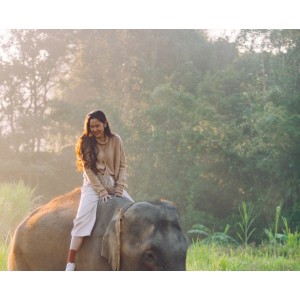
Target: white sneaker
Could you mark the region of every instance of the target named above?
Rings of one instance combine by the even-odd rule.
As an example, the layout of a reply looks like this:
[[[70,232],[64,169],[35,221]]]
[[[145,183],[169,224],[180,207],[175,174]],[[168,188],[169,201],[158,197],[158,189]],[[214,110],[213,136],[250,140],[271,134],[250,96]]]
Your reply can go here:
[[[69,263],[71,262],[67,263],[65,271],[75,271],[75,266],[76,268],[75,263]]]

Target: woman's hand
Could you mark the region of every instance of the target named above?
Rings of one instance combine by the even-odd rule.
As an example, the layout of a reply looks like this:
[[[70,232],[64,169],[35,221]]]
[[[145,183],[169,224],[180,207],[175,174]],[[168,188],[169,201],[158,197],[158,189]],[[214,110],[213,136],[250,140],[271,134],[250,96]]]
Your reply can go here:
[[[114,196],[117,197],[122,197],[123,199],[123,194],[119,192],[116,192]]]
[[[123,199],[123,186],[121,185],[117,185],[116,188],[114,196],[117,197],[122,197]]]
[[[104,202],[105,203],[110,199],[112,198],[108,193],[102,196],[100,196],[100,202]]]

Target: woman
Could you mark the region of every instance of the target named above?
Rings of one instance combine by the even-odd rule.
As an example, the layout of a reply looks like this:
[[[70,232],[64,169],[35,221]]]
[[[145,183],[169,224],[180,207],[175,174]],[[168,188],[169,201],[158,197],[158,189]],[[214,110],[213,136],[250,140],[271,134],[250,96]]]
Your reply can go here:
[[[73,228],[71,234],[72,235],[66,271],[75,271],[75,260],[76,254],[82,244],[84,237],[90,235],[96,220],[97,205],[99,200],[101,202],[106,202],[114,196],[119,197],[125,197],[134,202],[124,189],[126,176],[126,166],[125,155],[121,138],[116,134],[111,133],[109,125],[105,115],[102,111],[98,110],[90,113],[85,117],[84,131],[82,135],[78,140],[76,147],[77,163],[77,169],[83,172],[83,185],[81,189],[81,196],[79,205]],[[109,188],[104,179],[106,175],[113,184],[113,188]]]

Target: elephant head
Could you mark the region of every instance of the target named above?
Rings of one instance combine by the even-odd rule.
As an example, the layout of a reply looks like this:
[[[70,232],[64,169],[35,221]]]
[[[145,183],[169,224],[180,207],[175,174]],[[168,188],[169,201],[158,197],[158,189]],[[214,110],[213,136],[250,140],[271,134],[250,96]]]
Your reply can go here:
[[[167,201],[160,201],[156,203],[144,202],[139,202],[132,205],[128,208],[121,209],[117,209],[111,221],[108,226],[103,239],[101,255],[107,259],[114,270],[170,270],[186,270],[186,257],[188,242],[186,237],[181,228],[179,215],[174,205]]]

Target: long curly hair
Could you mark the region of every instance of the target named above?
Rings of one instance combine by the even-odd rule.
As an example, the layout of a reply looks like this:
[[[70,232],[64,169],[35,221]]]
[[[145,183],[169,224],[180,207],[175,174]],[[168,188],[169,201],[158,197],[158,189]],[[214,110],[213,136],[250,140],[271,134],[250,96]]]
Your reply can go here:
[[[105,115],[101,110],[97,110],[87,114],[85,118],[84,125],[84,129],[83,133],[78,140],[76,144],[76,166],[78,171],[82,172],[85,167],[90,168],[96,175],[98,170],[96,166],[97,160],[98,151],[96,138],[93,135],[90,128],[90,119],[96,119],[102,123],[106,125],[104,129],[105,136],[111,137],[113,134],[110,129],[109,124]]]

